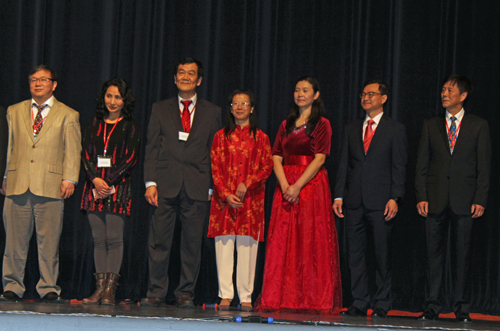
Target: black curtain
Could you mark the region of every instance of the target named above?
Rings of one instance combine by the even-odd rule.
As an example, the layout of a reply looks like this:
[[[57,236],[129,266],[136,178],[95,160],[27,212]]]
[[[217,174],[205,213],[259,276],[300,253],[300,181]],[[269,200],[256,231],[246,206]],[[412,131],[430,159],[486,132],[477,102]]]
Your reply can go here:
[[[413,186],[414,167],[421,128],[424,119],[443,112],[439,99],[442,78],[452,73],[467,75],[476,87],[465,109],[488,120],[491,124],[493,151],[500,149],[495,124],[500,118],[495,94],[499,93],[500,25],[500,2],[436,0],[406,1],[336,0],[300,1],[272,0],[141,1],[20,0],[0,2],[0,104],[7,106],[29,98],[28,73],[34,65],[44,63],[54,68],[59,75],[56,98],[80,112],[82,132],[95,112],[94,101],[102,82],[113,77],[121,77],[130,82],[138,101],[133,117],[143,126],[141,160],[134,171],[133,212],[125,230],[125,252],[118,298],[138,299],[147,292],[147,246],[148,224],[151,211],[143,196],[145,190],[142,178],[146,131],[152,103],[177,94],[173,79],[175,62],[186,56],[192,56],[203,62],[206,71],[198,95],[222,106],[227,113],[227,97],[234,88],[249,88],[256,94],[260,128],[270,136],[272,142],[292,103],[293,82],[300,76],[310,74],[319,79],[328,117],[333,126],[332,151],[326,165],[333,186],[343,125],[362,115],[358,94],[364,81],[374,78],[383,79],[393,88],[385,112],[406,125],[410,141],[406,196],[395,221],[393,249],[393,308],[414,311],[421,309],[425,290],[425,251],[423,219],[416,214]],[[494,152],[489,203],[484,216],[474,222],[471,277],[473,311],[500,315],[499,292],[499,179],[499,159]],[[65,202],[64,227],[60,245],[60,283],[65,297],[81,299],[92,292],[93,253],[91,233],[85,214],[79,209],[84,179],[83,171],[75,195]],[[198,284],[196,303],[213,302],[218,296],[213,241],[205,239],[202,268]],[[351,300],[344,223],[337,220],[343,279],[344,306],[349,306]],[[34,288],[38,278],[35,244],[33,240],[26,276],[27,291],[24,298],[37,298]],[[454,255],[449,256],[443,296],[446,310],[450,310]],[[260,292],[266,243],[260,245],[255,296]],[[266,221],[270,218],[271,197],[276,181],[273,174],[267,184]],[[178,277],[178,254],[174,252],[171,267],[171,288],[175,287]]]

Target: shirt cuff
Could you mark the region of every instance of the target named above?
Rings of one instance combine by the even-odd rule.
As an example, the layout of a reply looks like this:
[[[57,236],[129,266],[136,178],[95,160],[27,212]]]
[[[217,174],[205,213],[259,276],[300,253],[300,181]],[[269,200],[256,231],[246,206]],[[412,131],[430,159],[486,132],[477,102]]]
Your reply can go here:
[[[145,187],[147,188],[151,186],[155,186],[155,187],[157,186],[156,182],[152,181],[148,181],[145,183]]]
[[[213,194],[213,189],[209,189],[208,195],[209,194],[211,197]]]
[[[333,200],[343,200],[343,198],[342,197],[338,197]]]
[[[77,183],[77,182],[71,180],[65,179],[62,180],[67,181],[75,185],[76,187]]]

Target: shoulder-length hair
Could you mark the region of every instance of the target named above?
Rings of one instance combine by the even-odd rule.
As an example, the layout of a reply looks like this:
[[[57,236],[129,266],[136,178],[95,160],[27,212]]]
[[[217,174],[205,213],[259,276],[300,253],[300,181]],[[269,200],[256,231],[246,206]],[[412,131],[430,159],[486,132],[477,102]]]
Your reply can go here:
[[[124,103],[124,105],[121,111],[121,115],[126,119],[130,119],[135,106],[135,97],[129,85],[125,80],[118,78],[114,78],[103,83],[100,91],[96,99],[96,115],[98,119],[103,119],[109,116],[109,112],[105,104],[105,95],[107,91],[110,86],[115,86],[117,87],[122,98]]]
[[[227,140],[229,138],[230,134],[234,131],[236,127],[235,118],[232,112],[232,103],[234,96],[240,94],[244,94],[248,96],[250,101],[250,107],[254,108],[249,117],[249,127],[250,129],[249,134],[252,135],[252,133],[255,140],[258,126],[258,121],[256,111],[256,99],[252,91],[248,90],[236,89],[230,94],[229,99],[229,104],[230,110],[228,113],[228,120],[226,125],[224,128],[224,134]]]
[[[314,130],[318,122],[324,114],[324,104],[320,93],[319,97],[313,101],[311,108],[311,113],[308,120],[305,131],[306,135],[309,136]],[[292,106],[286,121],[286,135],[290,134],[294,130],[296,126],[296,121],[300,116],[299,106],[294,102]],[[312,85],[314,93],[318,92],[320,91],[319,82],[314,77],[310,76],[305,76],[300,78],[295,82],[294,87],[301,81],[307,81]]]

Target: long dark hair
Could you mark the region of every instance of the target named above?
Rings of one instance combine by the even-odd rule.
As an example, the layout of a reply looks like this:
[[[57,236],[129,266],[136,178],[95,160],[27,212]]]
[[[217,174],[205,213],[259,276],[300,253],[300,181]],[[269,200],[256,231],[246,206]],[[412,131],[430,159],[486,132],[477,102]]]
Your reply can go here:
[[[252,135],[252,133],[255,140],[256,138],[256,134],[258,126],[258,121],[256,111],[256,100],[254,94],[249,90],[244,90],[236,89],[230,94],[229,99],[229,104],[230,110],[228,114],[228,120],[226,125],[224,128],[224,134],[227,140],[229,138],[230,134],[234,131],[236,127],[235,118],[232,112],[232,106],[231,106],[234,96],[240,94],[244,94],[248,96],[250,101],[250,107],[254,108],[249,117],[249,127],[250,129],[249,134]]]
[[[96,99],[96,114],[97,118],[102,119],[108,117],[109,113],[104,101],[105,95],[107,91],[110,86],[115,86],[117,87],[122,98],[124,103],[124,105],[121,111],[121,115],[126,119],[130,119],[135,106],[135,97],[129,85],[125,80],[118,78],[114,78],[103,83],[100,91]]]
[[[313,101],[311,108],[311,113],[308,120],[305,131],[306,135],[309,136],[314,130],[316,125],[321,118],[324,114],[324,104],[320,93],[319,97]],[[292,106],[286,121],[286,135],[290,134],[296,127],[296,121],[300,116],[299,106],[294,102]],[[314,77],[310,76],[305,76],[298,79],[294,85],[294,89],[299,82],[303,81],[307,81],[312,85],[314,93],[318,92],[320,91],[319,82]]]

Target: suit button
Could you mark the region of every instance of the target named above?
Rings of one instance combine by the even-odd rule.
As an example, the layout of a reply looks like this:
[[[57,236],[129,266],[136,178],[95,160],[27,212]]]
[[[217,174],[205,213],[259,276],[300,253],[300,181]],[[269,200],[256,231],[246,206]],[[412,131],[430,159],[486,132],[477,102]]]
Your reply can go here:
[[[32,147],[34,150],[35,146],[35,145],[33,145]]]
[[[31,163],[34,163],[34,160],[31,160]]]

